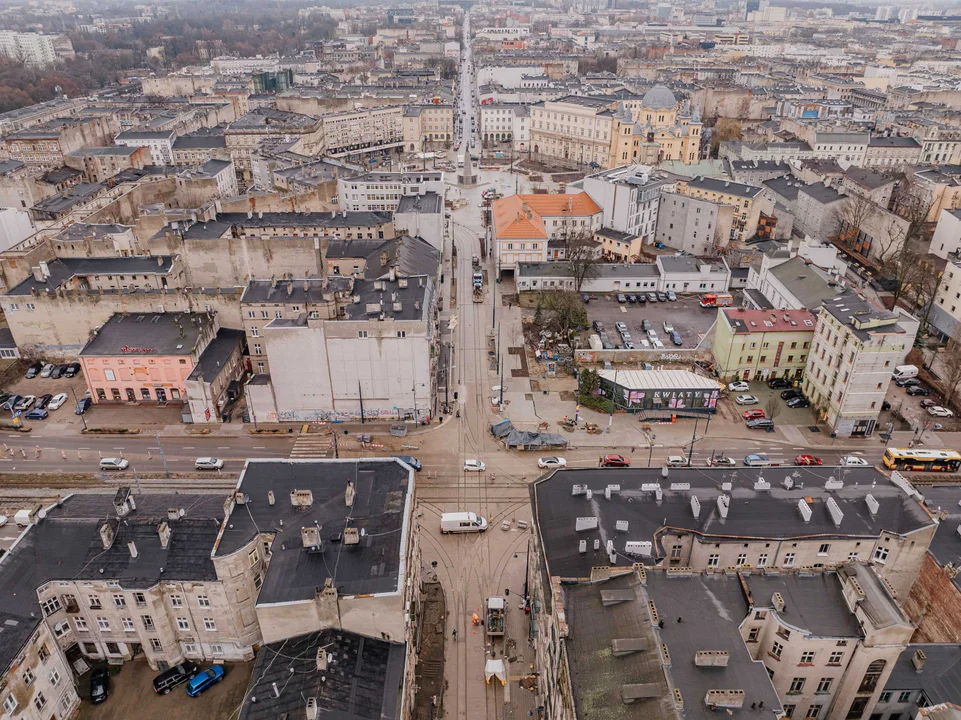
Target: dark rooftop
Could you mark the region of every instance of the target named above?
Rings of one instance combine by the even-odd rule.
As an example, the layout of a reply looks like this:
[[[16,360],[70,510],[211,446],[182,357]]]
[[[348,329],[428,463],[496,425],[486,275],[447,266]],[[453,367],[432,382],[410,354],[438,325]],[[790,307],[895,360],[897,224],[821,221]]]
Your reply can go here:
[[[924,487],[924,503],[931,512],[944,512],[948,516],[939,524],[929,547],[930,553],[942,568],[950,563],[961,568],[961,541],[957,529],[961,522],[961,485],[936,485]],[[961,590],[961,574],[953,579],[954,584]]]
[[[139,141],[172,139],[175,135],[174,130],[154,131],[127,130],[118,134],[115,141]]]
[[[92,183],[80,182],[60,194],[47,197],[38,202],[32,209],[39,212],[57,214],[65,212],[76,205],[89,201],[95,195],[107,187],[100,183]]]
[[[224,369],[227,362],[233,353],[242,342],[245,336],[245,330],[220,328],[215,338],[209,343],[200,356],[193,370],[187,380],[203,380],[208,383],[214,380]]]
[[[223,557],[242,548],[260,532],[277,532],[282,526],[287,529],[274,546],[271,560],[258,600],[258,604],[305,601],[312,599],[329,577],[341,595],[400,592],[406,572],[405,565],[409,530],[408,521],[413,491],[412,471],[393,460],[271,460],[249,459],[237,487],[251,499],[242,507],[236,506],[224,523],[215,554]],[[323,551],[310,552],[295,529],[315,524],[321,527]],[[294,506],[289,498],[294,490],[308,490],[312,493],[313,503],[304,509]],[[359,544],[349,545],[342,542],[346,526],[362,533]],[[353,483],[355,494],[352,508],[345,505],[345,491],[349,482]],[[268,491],[273,491],[276,499],[274,506],[267,503]]]
[[[226,147],[225,135],[206,135],[186,135],[178,137],[173,144],[173,150],[179,150],[202,149],[217,149]]]
[[[368,255],[364,273],[365,278],[369,280],[387,277],[392,267],[400,277],[426,276],[433,279],[439,274],[440,256],[438,250],[422,238],[402,235],[384,243]]]
[[[287,281],[255,280],[249,282],[241,299],[241,303],[291,303],[302,304],[319,302],[323,301],[323,294],[325,287],[325,281],[321,278],[310,278],[304,279]]]
[[[759,187],[738,182],[715,178],[701,176],[697,176],[687,182],[688,188],[694,188],[725,194],[729,194],[748,199],[755,197],[762,192]]]
[[[814,183],[802,186],[799,191],[823,204],[825,204],[843,200],[846,196],[830,186],[826,185],[823,183]]]
[[[191,356],[196,352],[195,348],[212,320],[211,316],[205,313],[115,313],[96,333],[80,352],[80,357],[124,355],[125,348],[133,348],[127,352],[138,354],[143,350],[148,350],[151,357],[176,355],[181,356]]]
[[[65,257],[52,260],[46,264],[50,274],[45,282],[38,281],[32,275],[8,291],[7,295],[30,295],[34,289],[43,292],[57,288],[74,278],[97,275],[167,274],[172,270],[173,259],[178,256],[140,256],[136,257],[83,257],[77,258]]]
[[[318,123],[318,117],[269,108],[257,108],[247,113],[228,125],[228,131],[257,129],[258,130],[275,130],[280,134],[294,130],[302,130]]]
[[[220,222],[245,227],[337,227],[376,226],[391,222],[391,213],[368,211],[345,211],[341,212],[266,212],[254,214],[250,217],[245,213],[220,213],[216,219]]]
[[[961,683],[961,646],[955,643],[947,644],[908,644],[898,658],[885,685],[883,690],[896,692],[912,690],[922,690],[931,705],[958,700]],[[918,649],[925,654],[925,665],[919,673],[911,660]]]
[[[803,577],[794,574],[781,573],[770,575],[751,574],[745,578],[755,607],[772,608],[772,595],[779,592],[784,600],[784,608],[776,613],[784,622],[800,630],[805,630],[818,637],[863,637],[864,633],[854,614],[850,610],[843,597],[840,579],[835,573],[820,573]]]
[[[869,147],[882,147],[921,148],[921,146],[915,138],[911,137],[906,137],[891,136],[887,137],[872,137],[869,142]]]
[[[563,469],[534,485],[535,510],[551,575],[569,578],[589,577],[593,566],[609,563],[603,546],[608,539],[617,539],[616,552],[623,553],[623,541],[654,541],[657,531],[666,525],[709,538],[739,538],[744,537],[782,539],[813,536],[877,538],[882,530],[905,534],[933,524],[931,518],[917,502],[873,468],[845,468],[844,488],[832,491],[823,489],[827,479],[840,477],[839,467],[745,468],[730,469],[671,469],[669,481],[662,478],[660,469]],[[841,526],[836,527],[826,508],[827,497],[833,497],[844,514]],[[575,517],[598,517],[598,529],[575,532]],[[811,497],[812,520],[805,523],[798,509],[799,499]],[[601,539],[601,549],[580,554],[577,541]],[[731,498],[727,519],[720,516],[716,499],[724,493]],[[642,484],[660,483],[663,494],[661,503],[653,504],[654,490],[642,490]],[[870,492],[881,506],[875,516],[871,515],[864,499]],[[571,493],[574,485],[585,485],[593,491],[593,499]],[[604,499],[604,487],[618,483],[622,489],[609,501]],[[630,533],[626,535],[615,531],[616,521],[629,521]],[[753,488],[759,477],[771,484],[769,491]],[[692,496],[697,496],[701,508],[697,518],[692,513]],[[663,549],[655,545],[652,562],[663,560]],[[671,483],[690,483],[691,489],[670,490]],[[795,486],[790,491],[781,486],[786,478],[791,478]],[[633,561],[633,555],[619,555],[618,562]],[[731,491],[722,491],[721,483],[732,482]]]
[[[401,716],[406,649],[404,644],[370,638],[340,629],[326,629],[265,645],[257,655],[244,703],[238,720],[274,720],[303,716],[307,697],[317,698],[318,717],[334,720],[398,720]],[[317,668],[317,653],[322,647],[329,657],[327,669],[322,671]],[[274,686],[283,688],[278,698],[273,691]],[[256,696],[256,703],[248,700]]]
[[[442,196],[434,192],[427,192],[421,195],[403,195],[399,201],[396,213],[418,213],[437,214],[443,212],[443,201]]]
[[[845,172],[845,177],[867,189],[872,190],[894,183],[894,180],[869,169],[856,166],[850,166]]]

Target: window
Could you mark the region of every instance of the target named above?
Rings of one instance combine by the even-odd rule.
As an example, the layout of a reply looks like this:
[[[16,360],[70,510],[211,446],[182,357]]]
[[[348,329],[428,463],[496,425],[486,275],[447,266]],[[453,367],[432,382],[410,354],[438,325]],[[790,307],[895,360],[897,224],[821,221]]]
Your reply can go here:
[[[830,544],[825,544],[819,545],[818,555],[828,555],[830,548]]]
[[[186,618],[177,618],[176,621],[178,629],[183,630],[189,630],[189,626],[188,622]]]
[[[768,560],[768,556],[767,552],[759,555],[757,566],[760,568],[766,566]]]
[[[114,370],[109,368],[105,368],[104,373],[105,379],[109,381],[115,381],[116,379]]]
[[[256,589],[258,590],[261,588],[262,582],[262,575],[259,573],[257,573],[254,578],[254,584]]]
[[[12,695],[9,695],[3,702],[3,707],[6,712],[11,715],[17,709],[18,705],[16,698]]]
[[[198,595],[197,597],[198,607],[204,607],[209,608],[210,606],[209,597],[205,595]]]
[[[783,649],[783,645],[777,642],[773,642],[770,654],[779,660],[781,656]]]
[[[682,552],[682,545],[673,545],[671,549],[671,559],[680,559]]]
[[[858,693],[865,692],[873,692],[876,688],[886,665],[886,660],[877,660],[870,663],[858,689]]]
[[[215,656],[222,656],[224,653],[222,644],[211,644],[210,649],[211,647],[211,653]]]
[[[114,606],[117,608],[121,608],[125,607],[126,603],[125,598],[122,594],[114,594],[113,597]]]
[[[843,657],[843,652],[839,651],[835,651],[830,654],[829,658],[828,665],[841,665]]]
[[[813,664],[815,656],[815,652],[811,651],[806,651],[802,653],[800,660],[800,664],[804,665],[808,665]]]
[[[121,620],[124,632],[134,632],[135,630],[133,619],[128,617],[121,618]]]
[[[281,311],[277,310],[279,311],[275,311],[275,319],[282,319],[283,316]]]
[[[889,553],[889,549],[886,547],[877,547],[873,557],[874,561],[881,563],[885,563],[888,557]]]
[[[708,559],[707,566],[709,568],[714,568],[718,567],[719,563],[719,554],[711,554]]]
[[[880,694],[879,699],[879,703],[886,703],[890,702],[893,695],[893,691],[885,691]]]
[[[132,594],[137,607],[140,608],[146,607],[145,594],[140,592],[136,592]]]
[[[790,704],[786,704],[784,707],[782,717],[787,718],[793,718],[793,714],[796,708],[796,705]]]
[[[796,554],[792,552],[790,553],[786,553],[784,558],[783,567],[790,568],[794,566]]]
[[[61,676],[58,670],[55,668],[49,673],[49,683],[55,687],[59,684],[61,680]]]
[[[870,697],[861,697],[855,699],[850,708],[846,717],[847,720],[856,720],[862,717],[865,710],[870,700]]]
[[[848,556],[848,561],[853,562],[857,562],[859,559],[859,554],[856,550],[855,552],[850,552]]]
[[[204,618],[203,621],[205,630],[210,631],[216,631],[216,626],[215,622],[213,618]]]
[[[784,626],[779,626],[776,632],[780,636],[786,640],[790,640],[791,633],[789,629],[782,627]]]
[[[152,619],[152,616],[148,615],[142,615],[141,620],[144,626],[145,630],[150,631],[154,630],[154,623]]]
[[[803,692],[805,682],[805,678],[800,677],[793,678],[788,691],[789,694],[799,694]]]
[[[249,551],[248,557],[250,566],[252,566],[259,562],[259,554],[257,549]]]
[[[156,638],[151,638],[150,643],[152,650],[156,652],[162,652],[163,648],[162,644],[160,640]]]
[[[42,711],[46,704],[46,700],[42,692],[38,691],[34,699],[34,705],[38,711]]]
[[[110,626],[109,621],[106,617],[98,616],[97,621],[99,629],[105,631],[110,631]]]
[[[806,718],[810,720],[811,719],[817,720],[820,716],[823,709],[823,705],[817,704],[812,704],[809,708],[807,713]]]
[[[263,354],[262,353],[262,348],[261,344],[254,344],[253,348],[254,350],[254,354],[259,355]]]
[[[269,317],[269,315],[268,311],[264,310],[262,311],[261,312],[261,318],[264,319],[268,319]]]
[[[899,703],[905,703],[910,702],[912,691],[903,691],[899,693],[898,700]]]
[[[178,608],[183,607],[183,600],[182,596],[178,595],[170,595],[170,603],[171,607]]]
[[[23,681],[27,686],[32,685],[35,680],[35,675],[30,668],[25,668],[22,674]]]
[[[737,565],[740,566],[747,564],[747,555],[744,553],[742,553],[738,555],[737,560]]]
[[[99,596],[93,595],[88,596],[89,606],[90,609],[101,609],[101,604]]]
[[[45,663],[48,658],[50,657],[50,653],[46,645],[47,644],[42,644],[38,650],[38,655],[42,663]]]
[[[76,631],[85,632],[88,630],[88,627],[85,619],[81,617],[77,617],[73,620]]]
[[[54,629],[54,633],[55,637],[60,638],[64,636],[70,630],[70,626],[68,621],[64,620],[55,624]]]
[[[41,603],[41,607],[45,616],[48,616],[61,609],[61,605],[59,597],[55,596]]]
[[[758,641],[759,632],[760,628],[752,628],[749,630],[749,634],[747,642],[753,643]]]
[[[821,694],[829,693],[833,682],[833,678],[821,678],[817,686],[816,693]]]
[[[252,337],[259,337],[259,330],[257,327],[253,327],[251,328],[250,329],[250,333]]]

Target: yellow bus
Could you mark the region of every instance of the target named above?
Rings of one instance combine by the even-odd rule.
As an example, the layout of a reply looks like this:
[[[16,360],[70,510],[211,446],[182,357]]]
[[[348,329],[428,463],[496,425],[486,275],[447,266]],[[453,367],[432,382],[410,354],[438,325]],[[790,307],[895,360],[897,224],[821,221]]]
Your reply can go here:
[[[883,463],[888,469],[903,471],[950,472],[957,472],[961,466],[961,453],[953,450],[943,449],[938,450],[921,448],[907,449],[887,448],[883,457]]]

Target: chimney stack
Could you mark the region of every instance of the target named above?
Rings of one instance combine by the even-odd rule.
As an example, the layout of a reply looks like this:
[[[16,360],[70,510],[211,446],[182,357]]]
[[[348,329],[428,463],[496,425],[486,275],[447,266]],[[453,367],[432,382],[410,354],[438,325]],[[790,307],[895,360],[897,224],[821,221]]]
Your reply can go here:
[[[167,522],[163,520],[159,525],[157,529],[160,542],[163,549],[167,549],[171,538],[171,531]]]
[[[130,554],[131,558],[136,559],[139,555],[136,545],[134,541],[129,541],[127,544]]]

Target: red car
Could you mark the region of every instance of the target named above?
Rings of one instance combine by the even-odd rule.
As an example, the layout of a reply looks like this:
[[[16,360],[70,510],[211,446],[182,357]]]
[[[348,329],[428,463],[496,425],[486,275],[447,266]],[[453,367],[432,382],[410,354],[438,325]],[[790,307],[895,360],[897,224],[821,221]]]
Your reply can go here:
[[[761,419],[766,417],[765,411],[761,409],[751,409],[743,412],[743,416],[744,420]]]
[[[606,455],[601,458],[601,467],[630,467],[630,459],[622,455],[610,454],[611,455]]]
[[[822,459],[808,454],[805,454],[795,457],[795,465],[800,466],[812,466],[810,465],[818,466],[822,465]]]

